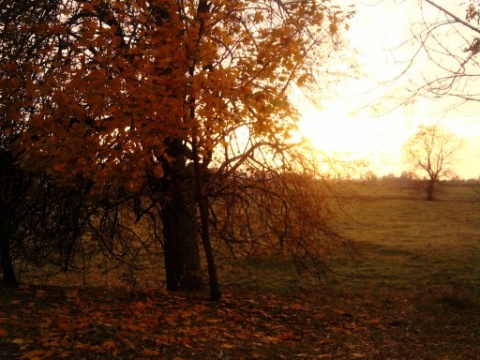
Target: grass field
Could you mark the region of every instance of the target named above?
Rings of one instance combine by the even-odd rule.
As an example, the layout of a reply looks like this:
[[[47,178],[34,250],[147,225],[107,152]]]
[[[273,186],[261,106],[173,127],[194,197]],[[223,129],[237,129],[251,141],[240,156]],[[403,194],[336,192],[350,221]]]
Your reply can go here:
[[[354,241],[355,252],[349,257],[342,257],[329,263],[334,271],[333,282],[318,283],[310,277],[298,277],[293,266],[274,259],[261,259],[247,260],[245,264],[252,284],[260,288],[283,291],[294,285],[306,288],[313,286],[321,286],[338,290],[367,290],[371,292],[397,290],[413,290],[427,287],[466,288],[475,289],[480,286],[480,200],[476,200],[471,187],[446,187],[439,189],[438,201],[424,201],[422,193],[415,190],[364,183],[358,183],[348,187],[344,193],[348,198],[346,203],[342,202],[342,209],[337,211],[338,217],[337,230]],[[237,270],[231,281],[243,274]]]
[[[402,288],[407,289],[441,285],[474,287],[480,285],[480,201],[473,201],[469,196],[470,188],[445,188],[435,201],[425,201],[420,198],[411,197],[409,193],[393,193],[394,198],[382,197],[350,201],[350,214],[352,221],[345,220],[344,233],[360,243],[360,261],[339,264],[339,283],[347,287],[359,288],[364,287],[371,289],[386,287],[395,289]]]
[[[121,278],[108,284],[117,286],[83,287],[80,275],[48,279],[48,283],[58,286],[42,286],[37,276],[37,285],[27,285],[15,290],[0,292],[0,359],[255,359],[480,359],[480,202],[469,187],[442,187],[435,202],[424,201],[419,191],[398,187],[355,182],[344,194],[349,199],[339,214],[337,226],[342,233],[354,240],[356,250],[352,258],[338,257],[331,262],[336,275],[325,283],[308,276],[300,277],[292,266],[278,259],[255,258],[230,266],[220,266],[220,275],[224,299],[216,304],[208,301],[205,294],[168,294],[161,289],[145,288],[158,274],[138,273],[138,287],[132,291],[131,284]],[[101,280],[89,275],[90,284],[101,285]]]

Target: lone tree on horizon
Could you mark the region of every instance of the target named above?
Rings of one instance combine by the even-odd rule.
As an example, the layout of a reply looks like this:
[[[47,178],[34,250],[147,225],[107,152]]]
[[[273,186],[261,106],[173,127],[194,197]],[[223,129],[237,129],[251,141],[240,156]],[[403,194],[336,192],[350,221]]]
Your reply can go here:
[[[414,172],[418,170],[425,171],[428,175],[428,180],[426,190],[427,200],[434,200],[434,191],[436,183],[443,177],[446,177],[451,171],[450,166],[455,164],[456,160],[455,156],[462,145],[461,139],[451,132],[435,123],[434,125],[420,125],[417,131],[405,144],[403,149],[405,162],[411,165]]]

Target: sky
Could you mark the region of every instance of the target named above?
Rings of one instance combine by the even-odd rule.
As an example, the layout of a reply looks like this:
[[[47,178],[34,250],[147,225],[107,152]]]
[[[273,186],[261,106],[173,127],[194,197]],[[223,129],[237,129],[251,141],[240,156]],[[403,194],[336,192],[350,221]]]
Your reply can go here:
[[[449,99],[433,99],[416,98],[406,106],[396,107],[408,94],[405,89],[408,79],[404,77],[394,83],[382,84],[398,75],[406,65],[401,61],[410,59],[415,43],[410,42],[413,46],[398,46],[411,38],[411,32],[424,16],[428,20],[444,19],[437,9],[423,1],[423,12],[419,7],[419,0],[364,0],[355,2],[357,13],[350,24],[350,29],[347,34],[350,54],[359,68],[359,73],[350,79],[339,80],[338,95],[328,100],[302,106],[302,115],[301,130],[315,148],[328,154],[348,160],[368,160],[367,170],[373,170],[377,175],[398,174],[409,168],[402,162],[401,149],[406,140],[413,135],[419,124],[425,123],[430,124],[437,123],[461,137],[464,145],[457,155],[457,164],[453,169],[458,176],[467,179],[480,177],[480,116],[476,115],[478,105],[472,103],[446,111],[452,103]],[[422,54],[409,73],[412,79],[418,80],[420,75],[436,76],[430,72],[431,65]],[[449,0],[437,0],[438,4],[444,6],[463,19],[464,9],[455,7],[456,2]],[[445,39],[458,48],[465,47],[465,43],[459,44],[459,38],[446,32]],[[467,38],[472,34],[467,32]]]

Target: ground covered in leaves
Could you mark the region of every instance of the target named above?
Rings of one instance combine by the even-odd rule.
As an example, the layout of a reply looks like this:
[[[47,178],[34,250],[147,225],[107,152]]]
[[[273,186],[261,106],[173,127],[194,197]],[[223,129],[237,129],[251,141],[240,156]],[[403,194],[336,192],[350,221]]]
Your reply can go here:
[[[209,301],[204,294],[169,294],[162,290],[129,292],[125,290],[101,287],[75,288],[24,286],[14,290],[0,292],[0,359],[38,360],[43,359],[380,359],[480,359],[480,311],[477,294],[471,292],[465,296],[433,289],[430,293],[406,294],[399,292],[371,295],[360,292],[346,294],[329,291],[297,291],[287,294],[267,294],[254,291],[228,289],[219,302]]]

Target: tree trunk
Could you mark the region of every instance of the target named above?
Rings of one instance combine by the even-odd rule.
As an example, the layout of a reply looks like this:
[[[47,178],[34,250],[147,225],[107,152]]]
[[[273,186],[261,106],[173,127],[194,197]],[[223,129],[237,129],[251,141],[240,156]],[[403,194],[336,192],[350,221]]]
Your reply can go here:
[[[427,200],[432,201],[434,200],[433,193],[434,195],[434,189],[436,181],[435,179],[432,179],[428,181],[426,192],[427,192]]]
[[[201,237],[207,263],[209,279],[210,295],[211,300],[219,300],[221,297],[216,269],[215,260],[210,238],[209,225],[209,215],[208,204],[203,183],[203,175],[198,160],[197,156],[194,163],[196,187],[196,196],[200,214],[201,224]]]
[[[164,205],[162,211],[162,215],[164,242],[164,255],[165,261],[167,290],[172,291],[194,291],[203,289],[203,285],[201,271],[199,249],[195,201],[195,189],[194,184],[191,178],[187,176],[177,176],[171,180],[171,195],[170,202]]]
[[[0,233],[0,263],[2,268],[3,278],[3,285],[6,287],[17,287],[18,283],[14,269],[13,263],[10,252],[10,241],[7,234],[2,231],[4,229],[1,229],[2,233]]]
[[[201,215],[202,231],[202,242],[206,257],[207,261],[208,270],[209,278],[210,296],[211,300],[219,300],[221,297],[216,269],[215,260],[211,244],[209,232],[208,215],[208,208],[206,203],[207,202],[203,201],[199,203]]]

